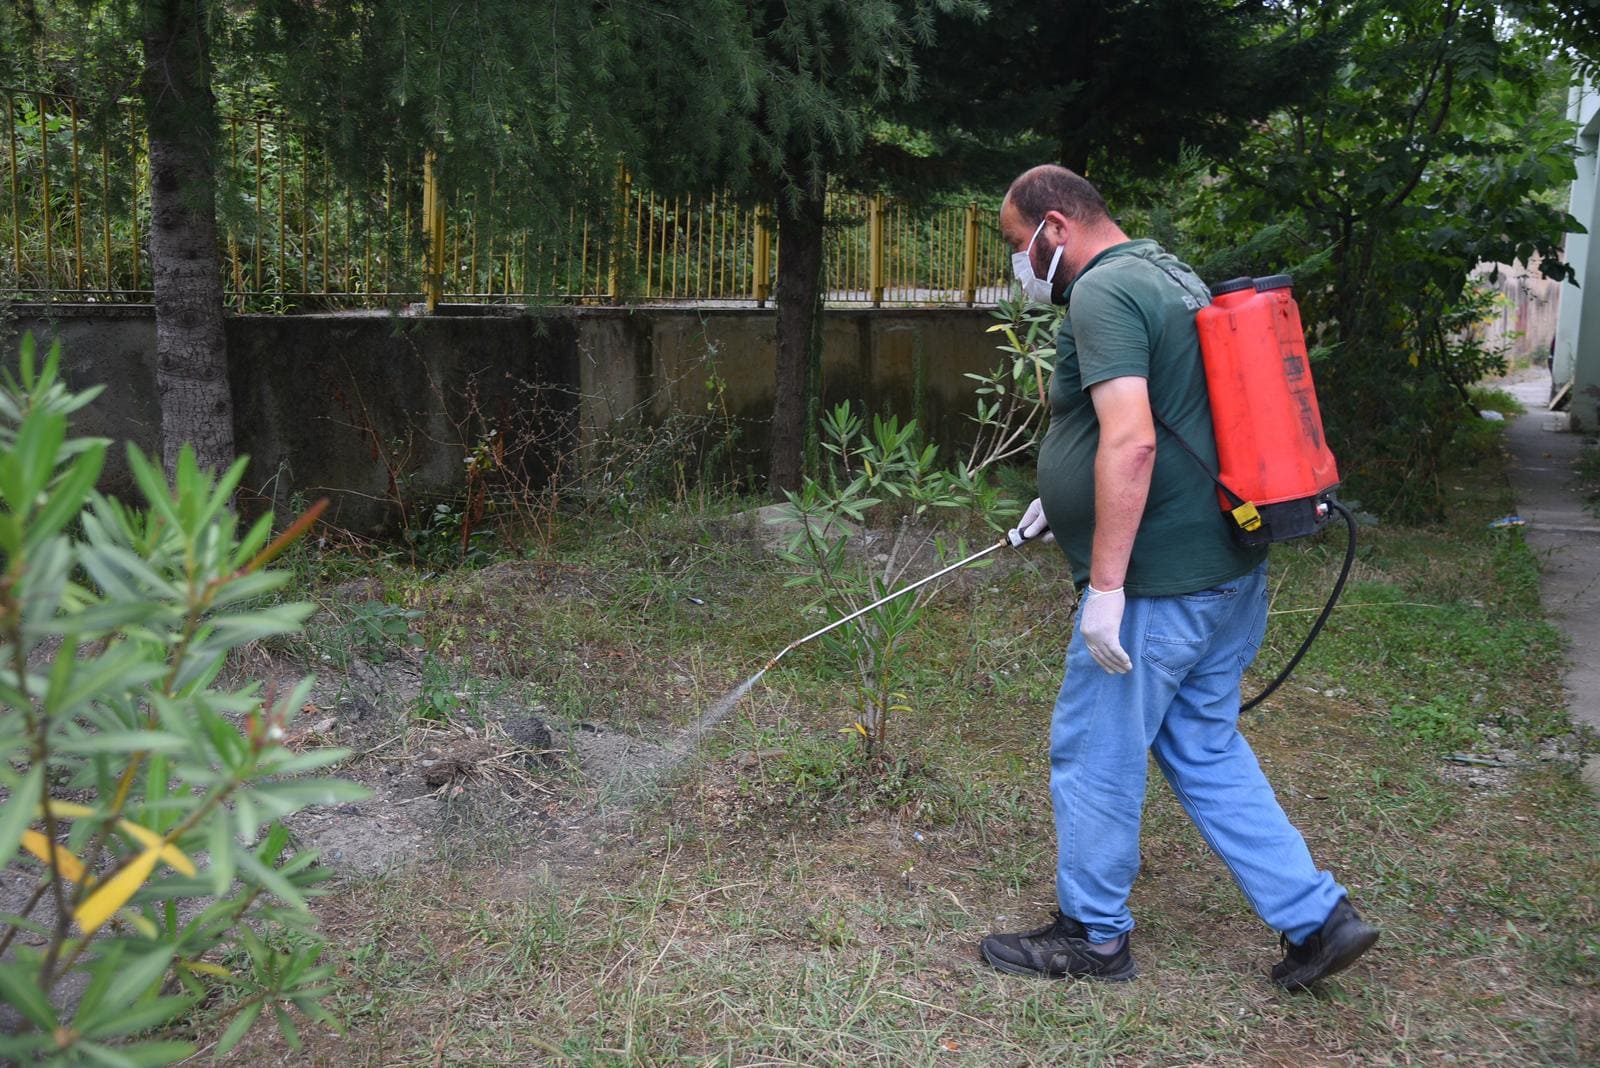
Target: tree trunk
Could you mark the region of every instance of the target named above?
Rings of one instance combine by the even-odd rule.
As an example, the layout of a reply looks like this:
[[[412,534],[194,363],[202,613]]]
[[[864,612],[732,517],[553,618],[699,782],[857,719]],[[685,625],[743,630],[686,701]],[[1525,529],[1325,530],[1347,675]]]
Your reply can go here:
[[[808,372],[819,337],[817,324],[820,317],[824,226],[824,197],[820,191],[804,195],[795,203],[785,203],[778,213],[779,260],[776,292],[777,316],[776,366],[769,483],[775,492],[800,488],[808,406]]]
[[[204,8],[197,0],[151,0],[145,5],[143,94],[148,131],[151,178],[151,224],[149,237],[156,324],[157,372],[163,465],[173,472],[182,445],[191,444],[201,467],[219,471],[234,461],[233,413],[225,345],[219,247],[215,219],[215,174],[216,120]]]

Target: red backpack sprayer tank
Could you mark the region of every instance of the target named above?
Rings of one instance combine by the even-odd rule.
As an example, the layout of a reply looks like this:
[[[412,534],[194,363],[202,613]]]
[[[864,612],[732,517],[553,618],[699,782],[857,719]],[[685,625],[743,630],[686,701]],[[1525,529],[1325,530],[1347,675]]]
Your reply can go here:
[[[1329,518],[1339,478],[1334,458],[1326,444],[1300,317],[1287,274],[1254,279],[1238,278],[1212,286],[1213,302],[1197,312],[1196,322],[1206,374],[1220,468],[1216,478],[1225,508],[1240,525],[1239,541],[1249,544],[1265,544],[1317,532]]]
[[[1271,684],[1241,707],[1251,709],[1284,682],[1314,641],[1337,602],[1354,561],[1356,542],[1355,518],[1333,495],[1340,481],[1335,460],[1326,442],[1300,316],[1288,274],[1254,278],[1237,278],[1212,286],[1212,303],[1196,312],[1196,324],[1207,381],[1219,467],[1214,476],[1182,438],[1172,434],[1217,484],[1221,508],[1230,517],[1232,534],[1240,544],[1259,546],[1319,532],[1336,511],[1344,520],[1349,531],[1345,559],[1329,598],[1299,649]]]

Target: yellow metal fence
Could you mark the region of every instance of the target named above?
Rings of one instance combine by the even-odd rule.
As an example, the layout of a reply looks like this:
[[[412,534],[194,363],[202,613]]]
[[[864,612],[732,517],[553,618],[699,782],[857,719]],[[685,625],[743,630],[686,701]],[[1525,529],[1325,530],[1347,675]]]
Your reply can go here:
[[[240,311],[283,311],[336,307],[381,307],[399,303],[764,302],[772,296],[779,253],[770,208],[728,196],[663,198],[618,175],[613,218],[597,222],[574,214],[543,233],[509,227],[490,183],[487,194],[456,193],[431,159],[392,160],[364,190],[343,184],[293,125],[260,112],[224,118],[218,215],[226,300]],[[68,96],[0,89],[5,183],[0,193],[0,297],[79,302],[150,300],[148,153],[139,115],[132,105],[90,111]],[[882,197],[830,195],[824,277],[828,301],[880,305],[993,303],[1009,292],[1009,259],[992,214],[975,203],[918,207]]]

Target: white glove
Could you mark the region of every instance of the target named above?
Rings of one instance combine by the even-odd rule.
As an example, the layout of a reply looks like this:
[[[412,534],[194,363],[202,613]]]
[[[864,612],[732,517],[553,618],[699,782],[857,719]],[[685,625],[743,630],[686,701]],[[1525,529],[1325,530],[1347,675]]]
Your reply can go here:
[[[1086,587],[1079,604],[1077,625],[1083,634],[1086,645],[1097,663],[1109,673],[1118,674],[1130,672],[1132,666],[1131,660],[1120,643],[1120,629],[1124,613],[1126,598],[1122,587],[1108,591],[1099,591],[1091,585]]]
[[[1035,498],[1026,509],[1018,526],[1007,532],[1007,537],[1012,547],[1020,547],[1025,541],[1037,538],[1044,542],[1051,542],[1055,540],[1053,533],[1049,530],[1040,499]]]

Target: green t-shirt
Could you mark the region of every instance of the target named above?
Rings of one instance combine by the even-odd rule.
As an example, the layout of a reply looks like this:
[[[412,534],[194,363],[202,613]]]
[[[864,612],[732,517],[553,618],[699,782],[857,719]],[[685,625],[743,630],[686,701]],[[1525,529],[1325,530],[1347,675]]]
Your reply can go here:
[[[1038,455],[1038,487],[1045,514],[1080,586],[1088,581],[1094,519],[1094,465],[1100,430],[1087,388],[1108,379],[1133,375],[1147,379],[1152,409],[1180,435],[1214,473],[1218,469],[1214,433],[1195,319],[1196,311],[1209,302],[1209,291],[1190,268],[1149,240],[1137,240],[1115,245],[1095,257],[1067,290],[1068,313],[1058,333],[1055,369],[1050,386],[1051,421]],[[1149,495],[1128,566],[1124,589],[1132,596],[1168,596],[1206,589],[1244,574],[1265,558],[1266,549],[1243,550],[1233,543],[1211,479],[1158,422],[1156,458]]]

